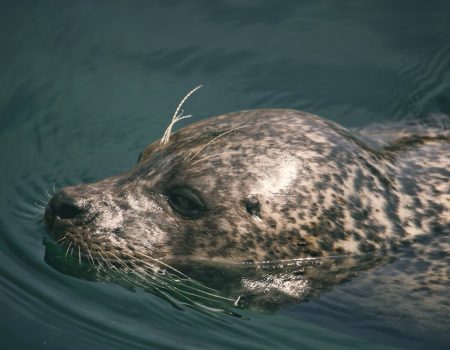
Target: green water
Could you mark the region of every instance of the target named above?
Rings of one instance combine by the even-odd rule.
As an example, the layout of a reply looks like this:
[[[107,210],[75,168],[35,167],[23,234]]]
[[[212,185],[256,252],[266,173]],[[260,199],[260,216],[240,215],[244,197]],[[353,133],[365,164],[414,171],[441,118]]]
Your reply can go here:
[[[395,120],[426,118],[433,113],[450,114],[450,2],[446,1],[174,1],[12,1],[0,0],[0,349],[7,349],[401,349],[420,349],[445,348],[446,336],[406,334],[384,326],[382,320],[370,320],[347,305],[333,303],[333,291],[321,299],[271,314],[244,312],[248,319],[226,317],[216,319],[189,309],[180,312],[158,297],[141,290],[131,291],[118,285],[84,281],[59,272],[44,262],[42,211],[35,203],[45,203],[47,191],[70,184],[94,181],[128,169],[148,143],[161,137],[178,102],[187,91],[201,83],[205,86],[187,103],[186,110],[196,120],[231,111],[268,107],[300,109],[326,117],[347,126],[358,126]]]

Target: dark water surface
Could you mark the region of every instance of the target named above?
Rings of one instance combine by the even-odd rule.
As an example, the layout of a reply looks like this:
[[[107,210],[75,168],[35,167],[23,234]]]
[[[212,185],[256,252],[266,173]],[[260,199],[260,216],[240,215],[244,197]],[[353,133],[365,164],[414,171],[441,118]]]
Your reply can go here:
[[[196,120],[236,110],[269,107],[301,109],[329,118],[347,126],[362,126],[370,123],[426,117],[433,113],[450,114],[450,1],[174,1],[0,1],[0,349],[259,349],[416,349],[445,347],[445,335],[419,336],[395,331],[334,300],[332,292],[317,300],[270,315],[246,312],[247,320],[228,317],[215,319],[190,309],[179,311],[154,295],[139,290],[132,292],[118,285],[84,281],[56,271],[44,262],[42,211],[34,204],[47,202],[46,192],[66,185],[97,180],[130,168],[145,145],[161,137],[178,102],[187,91],[201,83],[206,84],[188,103],[186,110]]]

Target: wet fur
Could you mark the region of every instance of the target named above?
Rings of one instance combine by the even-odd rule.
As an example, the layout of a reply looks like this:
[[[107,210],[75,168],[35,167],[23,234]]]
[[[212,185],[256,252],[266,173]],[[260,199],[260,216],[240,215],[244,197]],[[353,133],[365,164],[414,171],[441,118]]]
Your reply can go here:
[[[173,134],[163,142],[155,142],[144,150],[137,165],[128,172],[91,184],[67,187],[57,192],[51,201],[74,201],[84,213],[71,220],[57,220],[50,230],[57,239],[63,236],[84,255],[105,260],[119,258],[124,261],[142,260],[144,256],[166,261],[181,259],[222,263],[256,262],[369,254],[375,252],[406,251],[413,264],[403,271],[401,266],[386,281],[404,286],[448,309],[449,266],[450,186],[450,140],[448,130],[444,130],[437,136],[407,135],[405,139],[369,143],[334,123],[301,111],[273,109],[236,112],[195,123]],[[190,187],[203,199],[206,209],[204,215],[194,221],[177,216],[167,203],[166,193],[170,188],[181,185]]]

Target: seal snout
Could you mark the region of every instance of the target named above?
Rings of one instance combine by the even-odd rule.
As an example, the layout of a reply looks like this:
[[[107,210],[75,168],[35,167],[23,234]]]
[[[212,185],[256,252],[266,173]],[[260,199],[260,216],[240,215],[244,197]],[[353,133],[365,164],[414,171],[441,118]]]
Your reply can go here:
[[[49,232],[53,232],[54,225],[56,220],[64,220],[79,219],[88,211],[80,205],[75,196],[73,196],[67,189],[63,189],[59,191],[52,197],[45,210],[44,219],[46,225]]]

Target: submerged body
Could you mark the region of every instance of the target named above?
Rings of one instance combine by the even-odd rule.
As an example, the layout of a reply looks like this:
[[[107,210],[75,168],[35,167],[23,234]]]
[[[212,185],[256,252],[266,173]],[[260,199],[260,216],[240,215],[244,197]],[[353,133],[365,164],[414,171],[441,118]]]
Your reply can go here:
[[[414,248],[419,262],[425,261],[417,275],[405,274],[417,288],[433,285],[443,299],[448,288],[450,211],[450,138],[447,130],[436,136],[409,136],[384,144],[374,141],[370,146],[344,128],[313,115],[299,111],[274,109],[236,112],[198,122],[180,130],[163,143],[155,142],[143,151],[137,164],[128,172],[91,184],[66,187],[55,194],[46,210],[45,218],[48,229],[58,242],[88,260],[132,265],[137,262],[201,262],[224,264],[257,263],[309,258],[328,258],[365,255],[409,246]],[[240,279],[241,288],[266,291],[272,285],[294,297],[304,297],[312,287],[296,289],[292,287],[299,279],[289,279],[289,288],[277,287],[275,277],[262,284],[249,278]]]

